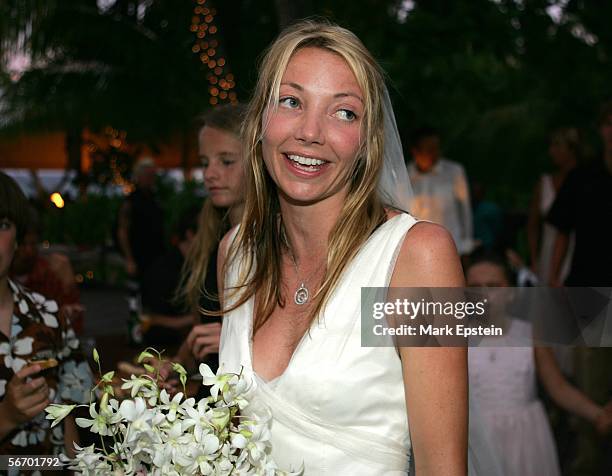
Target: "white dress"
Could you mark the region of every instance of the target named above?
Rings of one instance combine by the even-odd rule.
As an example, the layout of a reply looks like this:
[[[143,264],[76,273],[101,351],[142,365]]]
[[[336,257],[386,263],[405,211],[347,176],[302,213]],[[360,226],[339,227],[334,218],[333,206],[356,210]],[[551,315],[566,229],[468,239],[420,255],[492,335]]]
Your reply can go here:
[[[268,406],[273,416],[271,431],[274,458],[281,469],[298,469],[303,463],[306,476],[330,475],[351,476],[404,475],[408,473],[411,449],[401,364],[395,347],[361,347],[360,288],[388,286],[396,258],[406,233],[417,222],[411,215],[402,214],[389,219],[372,234],[346,269],[319,323],[315,322],[299,343],[284,373],[271,382],[264,382],[252,369],[252,330],[253,298],[237,309],[224,315],[220,351],[220,366],[226,371],[238,372],[243,366],[243,373],[252,376],[254,383],[251,398]],[[237,282],[238,266],[234,263],[229,266],[225,284],[226,289]]]
[[[485,430],[488,434],[493,448],[501,462],[504,476],[561,476],[555,444],[547,415],[536,393],[536,373],[533,347],[486,347],[470,348],[468,353],[469,371],[470,406],[478,409]],[[516,338],[518,342],[525,342],[525,337],[531,334],[531,324],[514,319],[504,340]],[[484,337],[481,344],[486,344],[491,338]]]

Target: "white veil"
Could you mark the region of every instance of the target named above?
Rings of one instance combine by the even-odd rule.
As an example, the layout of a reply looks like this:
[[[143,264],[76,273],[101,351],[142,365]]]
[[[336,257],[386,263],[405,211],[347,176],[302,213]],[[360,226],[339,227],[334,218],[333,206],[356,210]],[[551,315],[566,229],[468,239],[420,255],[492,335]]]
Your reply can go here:
[[[403,211],[410,212],[410,206],[413,195],[409,177],[404,159],[402,146],[391,102],[386,86],[384,90],[383,106],[385,139],[384,137],[384,154],[383,167],[379,178],[378,189],[379,194],[384,204]]]
[[[385,139],[383,168],[379,179],[378,190],[384,204],[403,211],[410,212],[411,201],[413,197],[412,189],[404,158],[402,146],[389,94],[385,86],[383,102]],[[501,461],[493,448],[481,415],[476,403],[470,397],[469,411],[468,476],[502,476],[503,472]],[[411,467],[410,475],[414,475],[414,457],[410,455]]]

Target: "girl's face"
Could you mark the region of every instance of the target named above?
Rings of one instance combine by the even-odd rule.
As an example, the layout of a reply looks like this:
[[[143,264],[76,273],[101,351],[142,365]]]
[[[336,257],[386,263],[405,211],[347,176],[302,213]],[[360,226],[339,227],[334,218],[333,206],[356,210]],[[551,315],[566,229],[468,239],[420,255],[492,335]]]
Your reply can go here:
[[[16,248],[16,227],[14,223],[7,218],[0,218],[0,279],[3,279],[7,277]]]
[[[344,198],[347,192],[351,173],[360,147],[360,135],[364,106],[363,94],[352,71],[346,61],[338,55],[322,48],[308,47],[297,51],[290,60],[281,81],[277,108],[271,110],[263,120],[264,135],[262,141],[263,158],[269,174],[278,187],[281,197],[291,202],[305,204],[316,203],[332,196]]]
[[[502,267],[495,263],[483,261],[472,266],[468,269],[466,276],[467,285],[471,287],[506,287],[510,285],[504,269]]]
[[[204,171],[204,183],[214,207],[230,208],[240,204],[244,201],[244,178],[243,163],[241,153],[241,144],[239,138],[229,132],[211,127],[205,126],[199,134],[199,155]]]

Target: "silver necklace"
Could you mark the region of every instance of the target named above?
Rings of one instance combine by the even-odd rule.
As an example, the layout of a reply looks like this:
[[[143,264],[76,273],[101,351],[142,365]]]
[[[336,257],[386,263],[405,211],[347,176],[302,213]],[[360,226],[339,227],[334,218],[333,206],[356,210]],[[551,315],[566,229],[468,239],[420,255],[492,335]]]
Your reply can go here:
[[[299,305],[303,305],[307,303],[310,297],[310,293],[304,281],[300,279],[300,275],[298,266],[295,257],[291,248],[289,248],[289,253],[291,258],[300,284],[296,290],[294,294],[294,300],[295,304]]]
[[[294,266],[296,275],[300,283],[295,292],[294,293],[294,300],[295,304],[301,306],[305,304],[309,301],[310,297],[310,291],[306,285],[306,281],[300,278],[300,274],[298,265],[294,255],[293,250],[286,235],[284,227],[281,221],[281,235],[284,246],[286,247],[291,258],[292,262]],[[308,280],[315,276],[321,268],[322,264],[311,275]]]

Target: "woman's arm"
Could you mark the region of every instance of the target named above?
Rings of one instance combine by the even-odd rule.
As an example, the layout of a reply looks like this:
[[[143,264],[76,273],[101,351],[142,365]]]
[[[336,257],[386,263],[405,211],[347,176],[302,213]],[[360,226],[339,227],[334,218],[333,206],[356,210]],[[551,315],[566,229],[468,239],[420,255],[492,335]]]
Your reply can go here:
[[[563,285],[561,278],[561,269],[569,248],[569,234],[566,233],[559,230],[556,237],[553,250],[550,266],[549,285],[553,287],[558,287]]]
[[[467,474],[468,400],[467,349],[456,347],[428,348],[424,347],[404,347],[399,349],[402,361],[408,418],[414,454],[416,473],[420,476],[451,476]],[[408,232],[401,249],[390,285],[394,287],[459,287],[464,285],[464,278],[455,245],[449,233],[440,226],[421,222]]]
[[[603,416],[604,412],[602,407],[594,402],[582,392],[571,384],[568,381],[561,372],[554,355],[551,349],[547,347],[535,347],[534,354],[538,375],[544,387],[554,402],[562,408],[583,418],[596,425],[598,419]]]

